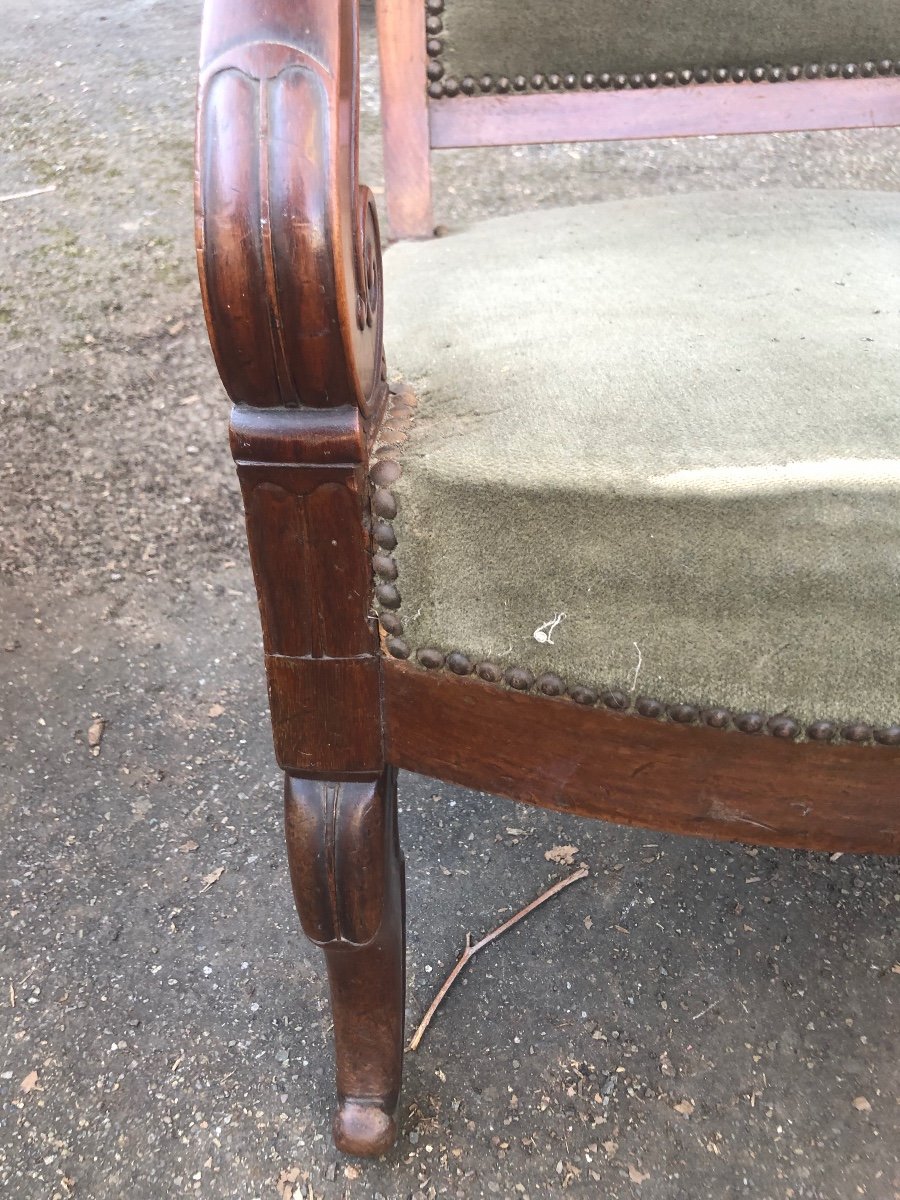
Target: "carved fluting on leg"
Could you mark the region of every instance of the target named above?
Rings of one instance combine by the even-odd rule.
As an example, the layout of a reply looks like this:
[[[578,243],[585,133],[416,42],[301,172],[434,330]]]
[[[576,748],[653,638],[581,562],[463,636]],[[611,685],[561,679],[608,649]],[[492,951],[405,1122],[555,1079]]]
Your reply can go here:
[[[379,780],[370,782],[325,782],[286,777],[285,806],[288,853],[294,895],[303,930],[326,954],[333,1013],[338,1100],[334,1123],[334,1140],[339,1149],[356,1155],[378,1155],[389,1149],[396,1137],[396,1113],[402,1069],[404,985],[403,871],[396,828],[396,773],[389,767]]]

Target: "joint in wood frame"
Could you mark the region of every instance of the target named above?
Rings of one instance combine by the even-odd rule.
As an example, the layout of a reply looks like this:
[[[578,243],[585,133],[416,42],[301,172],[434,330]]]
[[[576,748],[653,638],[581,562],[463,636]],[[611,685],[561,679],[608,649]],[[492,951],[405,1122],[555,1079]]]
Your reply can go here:
[[[232,409],[229,430],[232,454],[237,464],[254,463],[328,465],[338,463],[358,463],[364,460],[366,439],[363,419],[357,407],[346,405],[329,409],[268,408],[236,404]]]
[[[251,560],[259,599],[276,755],[280,766],[288,771],[333,779],[371,777],[382,769],[380,659],[372,606],[364,436],[358,411],[348,407],[327,412],[308,410],[234,411],[231,435],[244,502]]]

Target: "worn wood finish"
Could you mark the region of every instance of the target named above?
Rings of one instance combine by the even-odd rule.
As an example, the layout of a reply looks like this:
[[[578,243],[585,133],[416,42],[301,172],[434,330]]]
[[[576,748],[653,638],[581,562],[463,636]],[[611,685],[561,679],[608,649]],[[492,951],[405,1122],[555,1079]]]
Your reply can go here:
[[[358,184],[358,15],[355,2],[314,0],[207,0],[204,12],[197,125],[196,224],[198,263],[210,337],[223,382],[235,403],[267,407],[369,405],[381,373],[381,266],[376,208],[370,192]]]
[[[775,83],[710,83],[668,88],[481,96],[439,100],[428,104],[431,145],[436,149],[501,145],[674,137],[715,134],[739,134],[891,126],[900,123],[900,77],[852,79],[825,79]]]
[[[331,992],[339,1105],[334,1118],[334,1143],[349,1154],[382,1154],[396,1138],[396,1112],[402,1072],[404,1013],[404,972],[403,869],[396,828],[396,772],[388,768],[375,783],[319,783],[287,775],[285,793],[285,827],[293,892],[304,932],[325,952]]]
[[[197,125],[196,214],[198,264],[209,331],[223,383],[235,403],[230,432],[244,499],[251,556],[259,597],[278,762],[287,770],[337,779],[377,776],[382,769],[377,644],[369,611],[367,452],[372,425],[383,407],[381,259],[375,208],[370,192],[358,183],[358,9],[353,0],[207,0],[204,12]]]
[[[426,56],[424,34],[425,16],[421,0],[378,0],[376,8],[380,49],[381,98],[387,209],[392,236],[396,238],[425,237],[433,233],[429,156],[429,129],[426,98]]]
[[[384,667],[386,748],[390,760],[407,769],[560,811],[677,833],[801,848],[888,853],[900,853],[900,752],[896,748],[791,743],[777,738],[687,726],[577,705],[572,701],[522,693],[449,672],[431,672],[391,659]]]
[[[285,820],[291,880],[302,927],[326,955],[334,1016],[338,1105],[334,1128],[336,1145],[353,1154],[379,1154],[394,1141],[402,1059],[404,967],[403,866],[397,837],[395,764],[560,810],[672,831],[796,846],[896,852],[900,847],[900,751],[887,747],[794,744],[786,726],[779,737],[730,734],[595,708],[558,696],[563,681],[547,676],[544,697],[514,690],[532,685],[513,668],[493,683],[474,678],[466,656],[433,651],[433,672],[381,656],[373,611],[373,551],[385,635],[402,633],[396,614],[392,479],[399,467],[382,457],[370,473],[368,462],[388,396],[382,354],[382,273],[377,219],[371,195],[358,181],[358,0],[205,0],[197,131],[196,216],[198,266],[210,337],[224,385],[232,399],[231,442],[244,497],[250,553],[259,597],[276,752],[285,773]],[[395,235],[430,234],[429,143],[440,146],[868,125],[899,121],[897,78],[730,85],[442,100],[427,110],[422,0],[379,0],[389,210]],[[396,635],[389,646],[410,648]]]
[[[276,756],[286,775],[286,835],[293,888],[303,928],[326,953],[334,1016],[339,1105],[334,1128],[336,1145],[354,1154],[381,1154],[395,1139],[403,1033],[403,921],[402,868],[396,836],[396,774],[384,764],[380,707],[380,659],[371,605],[368,450],[386,399],[382,350],[381,255],[372,194],[358,184],[358,9],[354,0],[206,0],[197,130],[196,215],[198,264],[210,338],[225,388],[234,402],[230,434],[244,501],[250,552],[260,605]]]
[[[261,605],[266,653],[295,657],[352,658],[373,652],[372,636],[367,619],[370,584],[363,521],[366,482],[360,465],[266,465],[239,460],[238,466],[245,507],[250,548]]]
[[[379,664],[374,626],[370,614],[371,582],[366,528],[368,499],[365,469],[361,464],[264,463],[239,459],[237,465],[244,500],[250,553],[260,606],[277,760],[286,771],[307,771],[334,779],[379,773],[383,761],[379,717]],[[304,440],[305,413],[293,413],[293,450],[299,454]],[[257,455],[272,447],[264,433],[249,449]],[[277,442],[275,452],[283,452],[284,443]]]
[[[321,464],[360,463],[364,461],[366,440],[365,423],[355,405],[305,411],[301,419],[293,409],[235,406],[232,410],[229,432],[232,454],[236,461],[254,462],[254,457],[267,464]],[[298,423],[302,419],[302,436],[298,436]]]

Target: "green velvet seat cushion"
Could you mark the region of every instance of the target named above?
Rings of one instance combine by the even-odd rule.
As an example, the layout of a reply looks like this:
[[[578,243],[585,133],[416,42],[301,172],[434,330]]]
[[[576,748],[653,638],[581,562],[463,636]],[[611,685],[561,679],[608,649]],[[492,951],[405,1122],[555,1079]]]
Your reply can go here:
[[[563,0],[443,0],[442,59],[448,77],[508,76],[541,74],[626,73],[683,69],[775,65],[879,62],[897,57],[900,28],[895,0],[751,0]]]
[[[493,219],[430,242],[398,244],[385,254],[387,361],[420,396],[396,485],[400,611],[409,643],[561,675],[569,684],[612,686],[664,700],[876,724],[900,720],[900,195],[875,192],[755,191],[621,201]],[[533,633],[561,613],[551,644]]]

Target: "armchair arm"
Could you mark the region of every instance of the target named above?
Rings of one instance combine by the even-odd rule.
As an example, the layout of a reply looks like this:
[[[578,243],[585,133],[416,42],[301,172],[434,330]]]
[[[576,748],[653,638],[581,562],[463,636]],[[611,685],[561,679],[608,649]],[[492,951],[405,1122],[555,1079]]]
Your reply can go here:
[[[196,230],[199,273],[210,339],[223,384],[236,405],[269,408],[354,406],[366,416],[378,395],[382,363],[381,261],[377,214],[371,193],[358,185],[358,0],[206,0],[202,38],[196,162]]]
[[[383,769],[378,642],[372,615],[367,439],[379,420],[387,390],[382,378],[381,260],[376,210],[371,194],[358,185],[358,0],[206,0],[202,36],[196,167],[197,254],[208,330],[220,374],[232,401],[231,442],[243,493],[251,560],[259,598],[277,759],[286,772],[336,780],[377,778]]]

